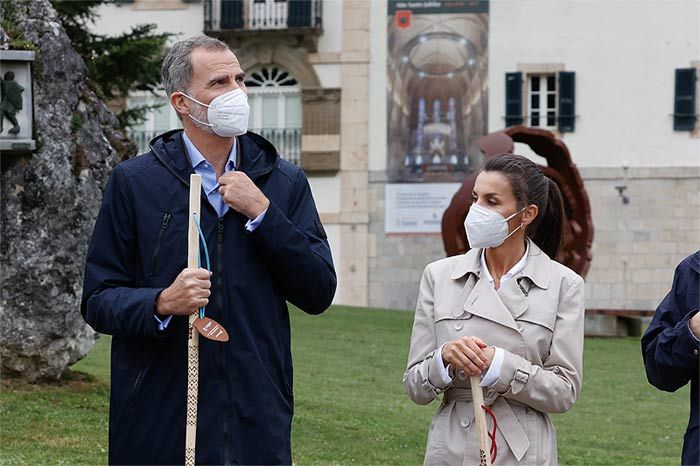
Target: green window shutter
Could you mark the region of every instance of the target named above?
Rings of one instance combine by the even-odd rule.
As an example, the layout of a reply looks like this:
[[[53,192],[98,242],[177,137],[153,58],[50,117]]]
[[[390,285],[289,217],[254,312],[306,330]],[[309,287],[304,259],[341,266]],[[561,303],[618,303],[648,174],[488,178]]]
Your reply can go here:
[[[224,30],[227,29],[243,29],[243,0],[221,0],[221,9],[220,28]]]
[[[558,122],[558,130],[561,132],[573,132],[575,128],[575,72],[565,71],[561,71],[558,76],[559,82]]]
[[[693,131],[694,129],[697,117],[696,112],[696,91],[697,85],[696,68],[675,69],[675,86],[673,122],[675,131]]]
[[[289,0],[288,5],[288,19],[287,23],[289,28],[306,27],[311,27],[311,10],[312,2],[309,0]]]
[[[511,72],[506,74],[506,98],[505,121],[505,126],[507,127],[521,124],[523,123],[522,112],[522,72]]]

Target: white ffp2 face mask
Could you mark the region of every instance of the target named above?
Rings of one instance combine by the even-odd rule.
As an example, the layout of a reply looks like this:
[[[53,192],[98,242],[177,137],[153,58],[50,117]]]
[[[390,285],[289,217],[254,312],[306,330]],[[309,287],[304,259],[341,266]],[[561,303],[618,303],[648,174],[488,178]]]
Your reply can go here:
[[[210,127],[214,133],[222,137],[231,137],[243,135],[247,132],[250,108],[248,102],[246,94],[239,88],[218,96],[211,101],[209,105],[205,104],[186,94],[181,94],[194,102],[207,108],[207,115],[208,123],[197,119],[191,115],[188,115],[191,119],[202,125]]]
[[[464,223],[470,248],[480,248],[499,247],[510,236],[523,226],[523,223],[508,234],[508,221],[516,215],[523,211],[527,206],[506,218],[496,211],[492,209],[485,208],[476,204],[472,204]]]

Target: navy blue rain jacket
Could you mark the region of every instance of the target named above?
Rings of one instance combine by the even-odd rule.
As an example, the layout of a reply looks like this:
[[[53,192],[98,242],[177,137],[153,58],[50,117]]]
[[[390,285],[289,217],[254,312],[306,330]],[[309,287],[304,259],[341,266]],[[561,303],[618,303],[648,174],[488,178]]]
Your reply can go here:
[[[225,344],[200,337],[199,394],[196,461],[200,464],[291,464],[290,430],[293,412],[292,371],[288,301],[310,314],[320,314],[330,305],[337,285],[330,249],[305,175],[299,168],[280,158],[272,145],[262,137],[249,132],[239,138],[239,166],[268,197],[271,203],[261,225],[251,234],[244,227],[247,218],[231,209],[220,219],[202,192],[201,225],[208,245],[213,274],[207,315],[225,326],[231,338]],[[88,249],[81,311],[87,323],[98,332],[113,335],[111,355],[111,388],[109,422],[109,463],[114,464],[183,464],[184,456],[187,367],[187,317],[175,316],[164,331],[159,330],[154,315],[156,297],[186,266],[190,164],[180,131],[170,131],[153,140],[149,153],[120,163],[111,174]]]
[[[691,405],[689,422],[685,436],[682,454],[682,465],[700,465],[700,451],[699,412],[700,394],[699,390],[700,344],[691,333],[688,326],[689,319],[700,310],[699,296],[700,292],[700,250],[681,262],[676,269],[671,290],[660,304],[650,325],[642,339],[642,351],[648,380],[653,386],[665,391],[673,392],[691,382]]]

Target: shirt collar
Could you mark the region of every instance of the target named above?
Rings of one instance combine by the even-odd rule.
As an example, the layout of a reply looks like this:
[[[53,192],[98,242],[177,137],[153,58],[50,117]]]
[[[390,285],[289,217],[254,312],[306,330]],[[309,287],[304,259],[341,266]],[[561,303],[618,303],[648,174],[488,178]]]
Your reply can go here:
[[[529,241],[526,241],[526,249],[524,254],[520,260],[505,274],[501,278],[501,283],[513,277],[522,271],[523,271],[526,265],[529,252]],[[490,283],[493,284],[494,280],[490,273],[486,262],[485,253],[486,249],[484,247],[480,255],[480,260],[481,268],[484,274],[484,277],[487,278]]]
[[[209,163],[189,138],[183,130],[183,139],[190,157],[192,168],[196,168],[203,163]],[[235,170],[236,166],[237,144],[237,139],[235,138],[225,167],[225,171],[230,171]]]
[[[522,271],[522,276],[529,278],[535,285],[543,289],[547,289],[549,285],[552,265],[552,261],[531,239],[527,238],[528,246],[528,258],[525,267]],[[458,280],[468,274],[474,274],[479,276],[481,268],[480,259],[482,249],[476,248],[468,251],[456,265],[451,275],[451,279]]]

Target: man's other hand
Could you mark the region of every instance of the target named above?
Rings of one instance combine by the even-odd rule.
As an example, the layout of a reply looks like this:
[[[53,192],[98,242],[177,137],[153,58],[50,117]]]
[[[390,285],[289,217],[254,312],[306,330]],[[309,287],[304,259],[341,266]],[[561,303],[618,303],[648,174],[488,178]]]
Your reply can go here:
[[[236,211],[244,215],[253,221],[269,207],[269,201],[262,192],[245,173],[238,171],[230,171],[221,176],[218,181],[220,186],[219,191],[226,203]]]

